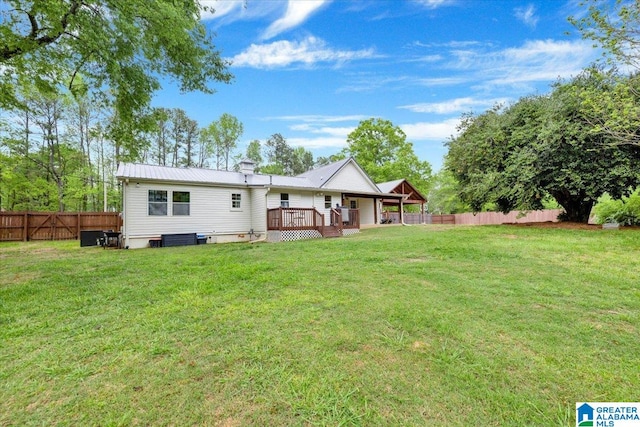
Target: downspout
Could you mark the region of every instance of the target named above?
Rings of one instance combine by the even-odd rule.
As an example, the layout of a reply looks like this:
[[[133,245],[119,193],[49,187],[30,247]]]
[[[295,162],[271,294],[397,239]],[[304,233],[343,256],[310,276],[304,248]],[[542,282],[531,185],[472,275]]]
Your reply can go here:
[[[267,240],[268,236],[268,225],[265,220],[265,228],[264,237],[257,239],[253,241],[250,241],[251,245],[259,242],[264,242]],[[266,187],[265,198],[265,209],[269,208],[268,207],[268,196],[271,187]]]
[[[127,222],[127,215],[126,210],[127,206],[126,199],[127,201],[126,192],[128,185],[128,179],[121,181],[122,187],[122,227],[121,231],[123,239],[123,247],[128,248],[128,243]]]

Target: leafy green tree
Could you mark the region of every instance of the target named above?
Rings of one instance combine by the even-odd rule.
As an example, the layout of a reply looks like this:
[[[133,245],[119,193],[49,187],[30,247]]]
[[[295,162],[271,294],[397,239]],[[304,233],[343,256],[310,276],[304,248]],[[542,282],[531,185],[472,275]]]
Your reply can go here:
[[[198,0],[184,0],[177,2],[170,0],[147,1],[143,0],[116,1],[112,0],[62,0],[50,1],[6,0],[3,5],[2,18],[0,22],[0,107],[11,108],[23,105],[17,94],[26,86],[33,85],[38,92],[49,96],[63,92],[75,92],[74,80],[81,74],[87,88],[99,93],[113,104],[116,118],[111,125],[119,128],[113,133],[127,142],[135,140],[128,137],[139,123],[135,118],[147,109],[153,92],[160,87],[159,78],[168,77],[175,79],[183,91],[215,92],[210,86],[212,81],[229,82],[232,77],[227,70],[228,63],[222,59],[200,19],[203,8]]]
[[[245,157],[250,160],[254,162],[255,166],[255,171],[257,174],[260,170],[263,160],[262,153],[261,154],[262,149],[261,144],[259,140],[252,140],[248,145],[246,151]]]
[[[312,153],[303,147],[298,147],[294,148],[289,145],[286,140],[281,134],[278,133],[271,136],[266,142],[264,147],[266,154],[267,164],[259,169],[262,174],[277,174],[291,176],[299,175],[313,168],[315,163]]]
[[[639,182],[640,176],[635,166],[640,154],[636,147],[610,145],[605,134],[594,134],[584,112],[581,100],[576,94],[583,88],[599,83],[588,74],[583,74],[570,82],[556,85],[551,95],[524,98],[505,110],[495,108],[478,116],[465,115],[461,124],[459,136],[449,141],[446,166],[461,184],[461,199],[478,212],[485,203],[494,203],[501,212],[517,209],[532,210],[543,208],[547,195],[552,196],[565,211],[565,220],[587,223],[593,203],[605,192],[618,196],[625,194]]]
[[[333,154],[329,156],[325,157],[322,156],[317,158],[314,166],[321,167],[319,166],[324,166],[338,161],[346,159],[346,155],[342,152],[339,153]]]
[[[428,211],[437,214],[449,214],[462,213],[471,211],[470,207],[462,201],[459,195],[459,185],[453,174],[445,167],[433,176],[430,191],[428,195]]]
[[[229,161],[233,154],[233,150],[237,149],[237,141],[244,131],[242,123],[234,116],[225,112],[219,119],[213,122],[204,130],[205,134],[205,138],[209,138],[212,142],[215,150],[216,164],[216,168],[220,170],[224,168],[224,170],[229,170]]]
[[[636,1],[625,1],[605,2],[597,0],[585,0],[581,4],[587,7],[587,13],[579,18],[573,17],[568,18],[582,34],[584,38],[592,40],[603,49],[606,57],[614,70],[621,65],[637,70],[635,74],[627,75],[610,71],[606,73],[598,70],[602,83],[607,85],[607,90],[583,90],[580,94],[586,109],[588,118],[593,126],[593,132],[609,134],[613,144],[623,144],[640,145],[640,134],[638,130],[640,123],[640,77],[637,73],[640,68],[640,3]]]
[[[581,32],[584,38],[593,40],[602,48],[610,61],[615,64],[621,62],[640,69],[640,4],[635,1],[616,0],[612,2],[604,2],[600,0],[582,0],[580,4],[587,8],[587,13],[576,17],[570,17],[569,21]]]
[[[312,153],[303,147],[297,147],[293,150],[292,169],[291,174],[295,176],[303,173],[313,168],[315,162]]]
[[[428,162],[419,160],[413,149],[413,145],[406,140],[406,134],[397,126],[387,120],[371,118],[360,122],[357,128],[347,136],[347,147],[341,152],[346,156],[351,156],[357,161],[375,182],[385,182],[404,178],[411,182],[416,188],[424,194],[428,194],[429,182],[431,175],[431,167]]]

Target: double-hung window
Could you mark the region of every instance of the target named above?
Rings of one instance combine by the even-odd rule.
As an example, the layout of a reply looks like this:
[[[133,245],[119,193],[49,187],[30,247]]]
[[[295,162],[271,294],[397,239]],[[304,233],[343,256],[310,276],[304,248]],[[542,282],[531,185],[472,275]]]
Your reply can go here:
[[[239,193],[232,193],[231,196],[231,208],[234,210],[240,210],[241,208],[241,194]]]
[[[173,216],[186,216],[190,215],[190,192],[174,191],[172,195],[173,207]]]
[[[167,191],[163,190],[148,190],[148,215],[153,216],[167,216]]]
[[[287,193],[281,193],[280,202],[280,206],[284,208],[288,208],[290,206],[289,203],[289,194]]]
[[[332,196],[328,195],[325,195],[325,209],[330,209],[332,206]]]

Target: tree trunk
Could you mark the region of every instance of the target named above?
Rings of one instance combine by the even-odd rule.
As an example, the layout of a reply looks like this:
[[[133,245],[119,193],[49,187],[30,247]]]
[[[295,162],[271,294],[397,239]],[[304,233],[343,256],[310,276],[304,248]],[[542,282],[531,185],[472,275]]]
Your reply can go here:
[[[574,195],[569,194],[566,192],[553,192],[552,195],[555,199],[565,210],[565,215],[561,216],[563,221],[572,222],[588,223],[588,222],[592,208],[596,201],[588,197],[584,194]]]

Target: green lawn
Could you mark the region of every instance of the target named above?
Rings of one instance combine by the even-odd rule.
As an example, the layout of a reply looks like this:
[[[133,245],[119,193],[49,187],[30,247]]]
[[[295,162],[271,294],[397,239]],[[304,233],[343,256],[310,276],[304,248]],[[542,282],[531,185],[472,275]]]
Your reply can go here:
[[[0,426],[55,425],[205,425],[238,426],[305,425],[574,426],[576,401],[638,401],[640,397],[640,283],[639,275],[640,231],[565,230],[506,226],[462,227],[414,226],[367,230],[348,238],[273,244],[234,244],[136,250],[81,249],[78,242],[0,243]]]

